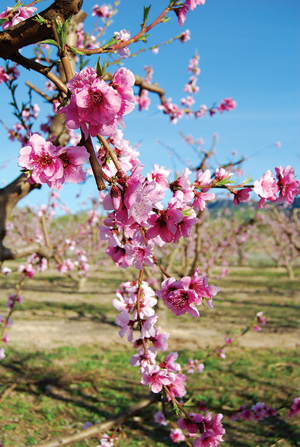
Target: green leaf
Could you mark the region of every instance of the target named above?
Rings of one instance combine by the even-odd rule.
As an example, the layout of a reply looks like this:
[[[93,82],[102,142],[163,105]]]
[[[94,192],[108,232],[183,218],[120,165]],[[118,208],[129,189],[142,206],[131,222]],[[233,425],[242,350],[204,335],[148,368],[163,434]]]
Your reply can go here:
[[[164,16],[161,20],[162,23],[165,23],[169,21],[170,19],[170,17],[168,17]]]
[[[102,47],[105,48],[106,48],[111,46],[118,42],[118,40],[114,37],[113,37]]]
[[[76,48],[69,46],[68,47],[69,49],[76,54],[81,55],[85,55],[85,52],[82,51]]]
[[[192,214],[193,210],[193,208],[189,207],[191,208],[185,209],[187,210],[182,210],[182,214],[187,217],[188,216],[190,216]]]
[[[178,415],[182,412],[181,411],[179,407],[175,401],[173,401],[173,408],[176,415]]]
[[[151,6],[151,5],[147,7],[144,7],[143,20],[143,22],[142,22],[144,26],[147,22],[149,13]]]
[[[36,14],[33,19],[34,20],[38,22],[39,24],[43,25],[47,23],[47,20],[42,17],[41,15],[37,14]]]
[[[147,42],[146,38],[151,34],[144,34],[139,38],[138,37],[137,41],[143,41],[144,43],[148,43]]]
[[[252,177],[248,176],[247,177],[242,183],[244,184],[249,183],[252,181]]]
[[[99,56],[96,63],[95,69],[97,76],[97,77],[101,77],[102,75],[102,70],[100,60],[100,56]]]
[[[4,23],[8,21],[8,19],[2,18],[4,19],[0,19],[0,26]]]
[[[67,34],[71,19],[72,19],[72,14],[63,24],[61,28],[61,44],[63,49],[66,43]]]
[[[194,403],[191,397],[187,402],[184,403],[184,407],[185,406],[189,407],[196,406],[195,401]]]
[[[225,178],[221,180],[217,183],[216,182],[216,186],[222,186],[226,184],[232,184],[236,182],[229,180],[228,181],[228,177],[225,177]]]
[[[69,102],[69,98],[67,97],[65,97],[60,104],[57,109],[58,110],[62,107],[68,104]]]
[[[57,46],[55,47],[60,48],[59,44],[54,40],[52,39],[47,39],[38,43],[45,44],[47,44]]]

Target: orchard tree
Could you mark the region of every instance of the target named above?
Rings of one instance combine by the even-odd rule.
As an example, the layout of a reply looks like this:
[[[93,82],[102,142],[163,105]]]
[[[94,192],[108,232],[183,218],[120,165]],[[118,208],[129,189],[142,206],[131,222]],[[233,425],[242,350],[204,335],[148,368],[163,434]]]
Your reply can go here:
[[[136,267],[136,280],[124,282],[118,290],[113,305],[118,312],[116,319],[120,337],[125,337],[137,353],[130,358],[130,364],[140,369],[141,383],[151,389],[152,396],[114,421],[87,429],[75,437],[44,445],[63,445],[85,438],[94,433],[106,431],[139,409],[159,399],[172,405],[180,419],[170,433],[174,442],[191,439],[194,447],[216,446],[223,441],[222,414],[189,412],[190,402],[184,400],[187,378],[177,360],[178,354],[170,351],[160,362],[158,352],[167,352],[169,335],[157,325],[156,306],[158,299],[179,318],[188,312],[192,318],[199,318],[201,305],[213,309],[213,299],[219,291],[199,269],[201,245],[196,241],[195,258],[188,275],[172,277],[154,250],[190,238],[195,224],[199,229],[200,215],[215,196],[213,190],[226,190],[232,197],[235,206],[248,201],[252,190],[258,195],[260,209],[268,201],[292,204],[300,189],[291,166],[275,167],[275,174],[270,170],[252,184],[250,177],[236,184],[231,180],[233,168],[220,166],[212,171],[206,167],[207,153],[194,173],[187,167],[171,182],[168,170],[154,161],[154,169],[145,175],[137,152],[124,137],[126,117],[134,108],[147,109],[153,94],[158,95],[160,103],[159,108],[174,123],[183,117],[201,118],[233,110],[236,106],[235,100],[229,96],[211,106],[195,106],[195,95],[198,91],[199,57],[195,52],[188,67],[190,78],[184,87],[186,95],[179,106],[166,97],[165,89],[152,81],[152,69],[147,67],[144,79],[126,68],[126,59],[146,50],[142,48],[133,53],[134,44],[146,41],[153,28],[168,21],[171,16],[176,17],[180,26],[205,0],[171,0],[162,2],[160,13],[154,16],[150,6],[143,8],[141,24],[135,24],[136,33],[132,35],[125,29],[112,33],[109,28],[118,6],[117,0],[113,5],[94,5],[92,14],[97,21],[91,33],[84,31],[85,14],[81,10],[83,0],[57,0],[45,10],[38,10],[36,0],[24,7],[19,3],[1,13],[0,54],[5,63],[0,69],[0,80],[11,92],[11,103],[17,122],[8,132],[9,138],[20,142],[19,165],[23,171],[16,180],[1,190],[1,261],[31,256],[19,269],[21,277],[16,293],[8,298],[8,314],[1,319],[1,340],[6,343],[12,314],[20,299],[20,292],[25,278],[31,278],[37,270],[47,268],[46,259],[54,258],[60,272],[76,270],[80,273],[88,271],[86,254],[79,251],[76,262],[62,257],[65,250],[59,249],[58,243],[69,249],[73,242],[64,239],[56,244],[49,237],[45,214],[41,213],[43,237],[26,245],[7,247],[3,245],[8,217],[19,200],[35,189],[45,184],[55,192],[60,190],[65,182],[76,183],[85,181],[87,174],[93,175],[96,186],[101,193],[102,207],[109,213],[100,227],[100,239],[107,244],[106,253],[119,268]],[[47,80],[48,93],[27,81],[30,91],[28,101],[22,98],[21,106],[17,93],[21,67],[36,72]],[[36,92],[52,105],[53,113],[45,119],[39,132],[33,127],[40,108],[32,102],[32,92]],[[145,270],[149,267],[159,269],[165,279],[154,291],[145,279]],[[177,39],[184,43],[191,37],[185,30],[162,45]],[[84,224],[88,229],[98,224],[96,215],[92,213]],[[100,446],[113,446],[114,439],[104,434]],[[294,399],[293,415],[299,411],[299,402]],[[256,323],[265,324],[261,312],[255,319]],[[161,424],[165,424],[164,413],[155,417]],[[230,241],[243,232],[244,228],[234,232]],[[197,361],[188,365],[191,369],[202,364]],[[4,348],[0,348],[0,357],[5,358]],[[158,44],[150,49],[157,52]]]

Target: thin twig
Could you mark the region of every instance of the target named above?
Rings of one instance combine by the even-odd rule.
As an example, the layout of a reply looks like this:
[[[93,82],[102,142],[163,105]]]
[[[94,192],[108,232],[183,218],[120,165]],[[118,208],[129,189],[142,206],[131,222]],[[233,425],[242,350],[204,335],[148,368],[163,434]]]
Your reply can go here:
[[[49,102],[52,102],[53,100],[53,98],[48,95],[41,90],[29,81],[26,81],[25,83],[29,88],[33,90],[41,96],[46,100]]]

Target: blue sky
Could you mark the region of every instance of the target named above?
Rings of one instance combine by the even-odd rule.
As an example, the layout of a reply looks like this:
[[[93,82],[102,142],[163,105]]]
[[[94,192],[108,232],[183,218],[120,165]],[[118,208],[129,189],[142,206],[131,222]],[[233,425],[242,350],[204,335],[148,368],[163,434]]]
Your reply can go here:
[[[214,133],[220,134],[217,146],[217,162],[227,162],[233,150],[237,151],[239,156],[246,155],[247,161],[242,168],[256,180],[266,171],[280,165],[292,165],[300,178],[299,138],[300,98],[299,78],[300,72],[299,30],[300,4],[299,0],[253,0],[249,2],[241,0],[208,0],[204,6],[198,6],[194,12],[190,12],[183,27],[179,26],[174,13],[170,21],[155,28],[148,39],[148,45],[155,45],[188,28],[191,32],[191,40],[183,45],[177,41],[161,48],[157,56],[148,51],[137,58],[124,60],[124,65],[139,75],[143,75],[144,64],[153,65],[154,73],[153,80],[166,90],[166,95],[179,104],[184,85],[188,80],[187,64],[196,49],[199,55],[201,72],[198,83],[200,90],[196,98],[195,108],[204,103],[209,106],[225,97],[233,97],[237,102],[237,108],[233,111],[198,120],[191,118],[184,118],[175,125],[170,124],[168,117],[157,110],[158,98],[153,94],[150,110],[141,112],[136,111],[125,117],[125,137],[133,144],[140,143],[140,160],[148,170],[155,163],[180,170],[185,166],[171,156],[168,150],[157,144],[157,139],[170,147],[184,159],[190,159],[196,163],[192,149],[184,144],[179,132],[192,135],[196,139],[202,137],[208,149]],[[132,35],[138,32],[142,16],[142,7],[149,5],[150,1],[132,0],[122,0],[119,9],[120,13],[114,20],[107,37],[111,37],[112,33],[124,28],[130,31]],[[9,160],[7,168],[1,170],[1,180],[8,182],[17,176],[18,145],[8,142],[5,129],[0,127],[2,146],[0,154],[0,165]],[[83,186],[70,185],[62,189],[61,198],[75,211],[85,196],[97,196],[97,191],[91,178]],[[4,85],[0,85],[2,104],[0,116],[9,126],[15,121],[8,114],[7,103],[9,99]],[[23,205],[29,203],[42,204],[49,192],[46,186],[40,191],[35,191],[23,201]],[[169,2],[153,0],[149,20],[153,18]],[[35,73],[24,72],[23,80],[29,79],[38,85],[44,85]],[[94,2],[85,0],[83,9],[90,13]],[[52,2],[46,1],[38,4],[39,11]],[[132,52],[145,45],[140,43],[131,47]],[[20,83],[19,89],[21,96],[27,92]],[[275,148],[275,141],[281,141],[283,147]],[[42,104],[42,112],[49,113],[46,106]],[[87,18],[86,28],[92,21]],[[74,199],[80,191],[80,199]],[[39,97],[35,96],[35,100],[40,103]],[[91,66],[96,62],[92,59]]]

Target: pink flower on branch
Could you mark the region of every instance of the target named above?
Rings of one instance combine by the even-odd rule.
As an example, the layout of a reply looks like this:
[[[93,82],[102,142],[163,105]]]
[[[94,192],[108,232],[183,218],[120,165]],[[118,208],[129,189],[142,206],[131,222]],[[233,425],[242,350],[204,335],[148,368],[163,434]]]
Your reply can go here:
[[[246,189],[242,189],[235,191],[233,191],[234,196],[233,203],[236,206],[240,204],[242,202],[246,202],[248,201],[250,197],[249,196],[250,192],[252,191],[251,188],[244,188]]]
[[[7,21],[2,24],[2,29],[4,30],[21,22],[31,17],[37,9],[34,7],[29,7],[15,8],[7,7],[5,11],[0,14],[0,19],[7,19]]]
[[[117,70],[113,77],[110,85],[106,83],[103,79],[97,78],[96,74],[92,68],[86,67],[68,83],[68,87],[73,93],[69,104],[60,108],[60,112],[65,113],[67,126],[71,129],[76,129],[81,128],[86,138],[90,135],[94,137],[99,133],[102,135],[113,135],[117,130],[118,123],[124,128],[123,116],[133,110],[134,106],[134,97],[132,87],[135,81],[135,77],[130,71],[125,68],[121,68]]]
[[[199,317],[199,312],[195,305],[202,305],[202,298],[205,298],[208,305],[211,309],[213,307],[212,302],[212,296],[216,295],[221,288],[207,284],[207,278],[200,275],[197,269],[195,273],[192,278],[190,277],[184,277],[177,281],[173,278],[166,279],[162,284],[162,288],[156,292],[157,296],[163,300],[168,308],[170,308],[174,314],[178,316],[188,312],[195,317]]]
[[[144,385],[149,385],[153,393],[159,393],[162,389],[164,385],[170,385],[174,380],[174,374],[170,373],[166,370],[160,369],[158,365],[150,365],[146,367],[142,376],[141,383]]]
[[[295,179],[294,170],[290,165],[285,168],[281,167],[275,167],[276,175],[280,192],[278,201],[282,203],[282,202],[286,202],[291,205],[294,201],[294,198],[300,194],[300,182]]]
[[[224,415],[220,414],[216,414],[212,419],[212,413],[208,412],[204,417],[200,414],[190,414],[188,418],[179,419],[177,423],[182,430],[186,429],[190,435],[195,436],[198,431],[200,433],[200,437],[196,437],[193,442],[193,447],[217,447],[219,443],[224,441],[222,436],[225,434],[225,430],[222,425],[221,421]]]
[[[279,187],[277,183],[276,179],[274,179],[273,174],[271,170],[269,170],[265,173],[264,173],[260,180],[256,180],[254,183],[254,192],[259,195],[261,199],[259,203],[259,208],[262,208],[265,201],[265,199],[272,201],[276,201],[277,200],[276,193],[279,191]]]

